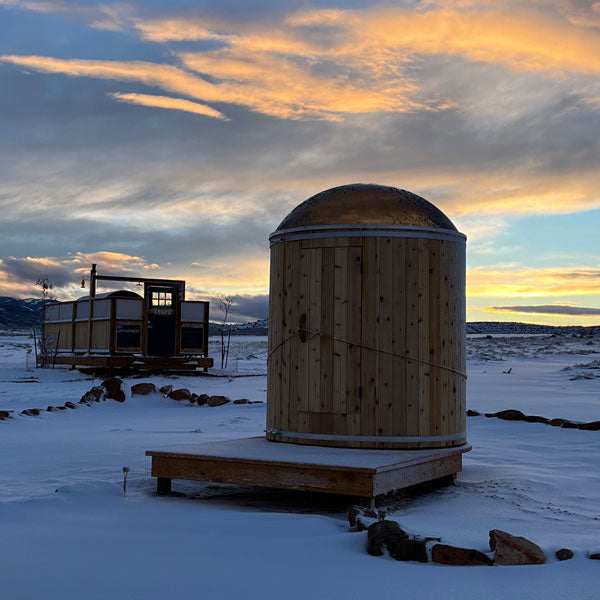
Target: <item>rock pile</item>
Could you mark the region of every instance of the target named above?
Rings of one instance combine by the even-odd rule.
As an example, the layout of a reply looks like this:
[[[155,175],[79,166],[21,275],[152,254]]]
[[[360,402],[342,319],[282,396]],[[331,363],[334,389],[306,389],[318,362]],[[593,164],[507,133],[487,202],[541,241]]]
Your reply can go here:
[[[551,426],[569,429],[577,429],[589,431],[600,431],[600,421],[586,422],[577,422],[566,419],[560,418],[549,419],[545,417],[537,415],[527,415],[520,411],[515,409],[508,409],[493,413],[485,413],[485,417],[492,418],[497,418],[502,420],[517,421],[546,424]],[[475,410],[469,409],[466,416],[479,416],[482,414]]]
[[[396,521],[387,519],[373,509],[350,505],[346,512],[351,532],[367,531],[367,552],[373,556],[382,556],[387,551],[392,558],[399,561],[431,562],[444,565],[463,566],[487,566],[500,565],[504,566],[545,564],[547,560],[546,554],[538,545],[524,537],[514,535],[498,529],[492,529],[489,533],[489,552],[473,548],[463,548],[441,543],[441,538],[411,536]],[[554,553],[559,561],[569,560],[575,555],[569,548],[561,548]],[[593,550],[588,554],[588,558],[600,561],[600,551]]]

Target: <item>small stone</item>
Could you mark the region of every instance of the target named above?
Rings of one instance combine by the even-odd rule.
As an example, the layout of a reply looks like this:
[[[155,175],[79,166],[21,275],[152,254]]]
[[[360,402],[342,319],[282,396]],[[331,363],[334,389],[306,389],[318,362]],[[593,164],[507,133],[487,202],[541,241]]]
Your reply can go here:
[[[131,390],[132,395],[148,395],[156,392],[157,389],[154,383],[148,382],[144,382],[133,385]]]
[[[74,409],[76,408],[76,405],[73,403],[69,401],[64,404],[64,406],[65,408]]]
[[[180,388],[172,391],[168,394],[168,397],[174,400],[178,401],[185,400],[189,400],[192,395],[189,389],[184,388]]]
[[[355,505],[351,505],[347,507],[346,513],[350,526],[353,531],[362,531],[368,529],[370,523],[364,521],[369,519],[377,520],[378,516],[376,511],[372,509]]]
[[[555,554],[557,559],[560,561],[563,561],[571,559],[574,555],[574,552],[571,550],[566,548],[562,548],[558,550],[557,550]]]
[[[526,422],[535,423],[542,423],[546,424],[550,423],[548,419],[542,416],[534,415],[526,415],[523,420]]]
[[[398,540],[395,546],[389,546],[388,548],[392,557],[396,560],[401,561],[416,561],[422,563],[428,562],[426,547],[426,543],[421,540],[405,538],[405,539]]]
[[[38,416],[40,413],[40,409],[34,408],[30,408],[32,409],[25,409],[21,411],[21,414],[27,416]]]
[[[166,396],[171,393],[172,389],[173,391],[173,386],[171,385],[166,385],[159,388],[159,390],[162,394]]]
[[[391,548],[395,548],[399,541],[407,539],[408,535],[403,531],[397,522],[389,520],[382,520],[374,523],[368,527],[367,546],[367,550],[370,555],[377,556],[383,555],[383,550],[386,546],[391,553]]]
[[[475,410],[469,409],[467,411],[467,416],[480,416],[481,414],[480,412]]]
[[[230,400],[228,397],[220,395],[214,395],[209,397],[207,403],[209,407],[215,407],[220,406],[226,404],[230,402]]]
[[[490,542],[490,549],[495,551],[495,563],[502,565],[517,565],[544,564],[546,561],[546,556],[542,549],[534,543],[524,537],[514,536],[506,532],[495,529],[489,532]]]
[[[582,423],[578,424],[578,428],[581,430],[594,431],[599,431],[600,429],[600,421],[593,421],[595,422]]]
[[[496,413],[486,413],[485,416],[488,417],[495,417],[503,420],[518,421],[522,421],[525,419],[525,415],[520,411],[513,409],[506,410],[500,411]]]
[[[488,556],[479,550],[463,548],[442,544],[436,544],[432,550],[432,561],[439,564],[456,565],[479,565],[492,566],[493,562]]]
[[[95,395],[88,391],[83,395],[79,401],[80,404],[86,404],[92,402],[96,402],[97,400]]]
[[[233,404],[240,405],[244,404],[248,404],[251,402],[247,399],[243,398],[241,399],[237,399],[233,401]]]
[[[197,398],[197,404],[200,406],[206,405],[209,399],[209,395],[205,394],[199,394]]]
[[[104,387],[100,386],[95,386],[90,389],[88,393],[92,394],[95,398],[96,403],[97,402],[104,401],[106,397],[106,391]]]
[[[106,398],[121,402],[125,402],[125,394],[122,389],[122,379],[118,377],[112,377],[104,380],[101,385],[106,391]]]

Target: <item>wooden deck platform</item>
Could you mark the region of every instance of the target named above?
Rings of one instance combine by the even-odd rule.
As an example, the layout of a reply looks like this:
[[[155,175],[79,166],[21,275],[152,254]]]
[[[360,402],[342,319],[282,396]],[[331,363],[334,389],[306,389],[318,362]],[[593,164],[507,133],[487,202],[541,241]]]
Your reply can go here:
[[[263,436],[225,441],[173,446],[162,449],[146,451],[146,455],[152,457],[152,476],[157,478],[157,493],[162,494],[171,492],[171,479],[192,480],[339,494],[358,497],[370,501],[385,493],[456,474],[462,470],[462,454],[472,449],[470,443],[454,448],[411,450],[378,450],[339,448],[301,445],[268,441]]]
[[[213,366],[213,359],[208,357],[153,357],[131,356],[111,356],[107,355],[85,356],[73,354],[59,354],[54,358],[50,358],[48,362],[60,365],[70,365],[76,367],[99,368],[135,368],[140,370],[149,369],[159,369],[171,371],[194,371],[200,368],[209,368]]]

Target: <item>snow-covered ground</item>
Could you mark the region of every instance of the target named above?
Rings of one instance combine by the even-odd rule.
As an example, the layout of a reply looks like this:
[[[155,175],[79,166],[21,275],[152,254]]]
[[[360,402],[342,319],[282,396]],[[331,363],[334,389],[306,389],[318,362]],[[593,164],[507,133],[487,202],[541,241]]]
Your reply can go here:
[[[146,449],[263,434],[265,404],[200,407],[155,396],[128,398],[124,405],[111,401],[33,417],[18,415],[22,409],[75,402],[100,379],[65,369],[26,371],[27,336],[0,336],[0,410],[15,410],[13,418],[0,422],[0,599],[32,599],[273,598],[381,598],[540,599],[600,598],[600,562],[587,559],[587,552],[600,547],[600,433],[479,417],[468,418],[468,437],[474,449],[464,456],[464,470],[453,487],[408,495],[390,508],[390,515],[411,532],[442,537],[444,542],[487,550],[488,530],[497,528],[532,539],[549,554],[548,565],[523,567],[447,567],[397,562],[388,557],[375,558],[366,554],[366,533],[349,533],[342,500],[329,497],[176,481],[173,488],[186,496],[156,498]],[[600,420],[600,339],[539,336],[502,338],[469,338],[468,407],[485,412],[513,408],[531,414],[585,421]],[[145,380],[187,388],[196,393],[223,394],[235,399],[265,400],[266,338],[233,337],[229,365],[223,377],[194,376],[127,378],[128,385]],[[575,550],[574,559],[558,563],[553,552],[562,546]],[[122,491],[122,469],[130,467],[126,497]]]

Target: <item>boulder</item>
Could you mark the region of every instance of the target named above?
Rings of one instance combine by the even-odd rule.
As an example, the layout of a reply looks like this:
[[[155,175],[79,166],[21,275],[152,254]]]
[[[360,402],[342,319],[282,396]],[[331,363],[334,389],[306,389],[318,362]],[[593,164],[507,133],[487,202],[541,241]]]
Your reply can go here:
[[[547,424],[549,423],[549,419],[545,418],[546,417],[535,415],[526,415],[523,420],[526,422],[535,423],[542,423]]]
[[[475,410],[469,409],[467,411],[467,416],[480,416],[481,414],[480,412]]]
[[[592,560],[600,560],[600,550],[594,550],[589,553],[588,558]]]
[[[66,410],[66,407],[64,406],[56,406],[55,408],[60,411]]]
[[[578,428],[578,424],[571,421],[565,419],[561,426],[563,428],[572,429],[576,429]]]
[[[212,395],[214,396],[210,396],[207,402],[208,406],[213,407],[221,406],[230,402],[230,400],[228,397],[220,395]]]
[[[562,427],[565,422],[566,424],[567,420],[565,419],[559,418],[555,418],[550,420],[549,420],[548,424],[551,426],[556,427]]]
[[[521,421],[525,420],[525,415],[520,411],[513,409],[506,410],[500,411],[496,413],[486,413],[485,416],[488,417],[495,417],[504,420],[517,421]]]
[[[393,559],[400,561],[416,561],[422,563],[428,562],[426,543],[422,540],[405,538],[405,539],[398,540],[396,544],[388,547],[388,548]]]
[[[192,397],[190,390],[185,388],[181,388],[172,391],[166,395],[170,398],[177,401],[188,400]]]
[[[32,409],[25,409],[21,411],[21,414],[27,416],[38,416],[40,413],[40,409],[34,408],[30,408]]]
[[[566,548],[562,548],[558,550],[557,550],[555,554],[557,559],[560,561],[563,561],[571,559],[574,555],[574,552],[571,550]]]
[[[119,402],[125,402],[125,394],[122,388],[122,379],[118,377],[112,377],[104,380],[101,385],[106,391],[106,399],[112,399]]]
[[[238,405],[244,404],[248,404],[251,402],[247,399],[243,398],[241,399],[237,399],[233,401],[233,404]]]
[[[206,405],[209,399],[209,395],[205,394],[199,394],[197,398],[197,404],[200,406]]]
[[[432,561],[439,564],[454,565],[478,565],[493,566],[493,561],[485,554],[475,549],[461,548],[443,544],[436,544],[432,549]]]
[[[355,505],[351,505],[347,507],[346,515],[352,531],[362,531],[367,530],[374,520],[378,519],[377,512],[373,509]]]
[[[131,391],[132,395],[147,395],[158,392],[154,383],[148,382],[142,382],[132,386]]]
[[[75,409],[76,407],[77,406],[73,403],[69,401],[67,402],[65,402],[64,407],[70,409]]]
[[[173,386],[171,385],[166,385],[159,388],[160,393],[161,393],[166,396],[171,393],[172,389],[173,391]]]
[[[600,429],[600,421],[593,421],[595,422],[582,423],[578,424],[578,428],[581,430],[595,431],[599,431]]]
[[[261,404],[265,402],[261,400],[257,400],[255,401],[249,401],[249,404]]]
[[[11,417],[11,412],[13,411],[5,410],[0,410],[0,420],[2,420],[7,419]]]
[[[199,397],[198,394],[194,393],[192,393],[190,398],[189,401],[192,404],[196,404],[198,400]]]
[[[46,411],[49,412],[56,412],[57,410],[57,408],[51,405],[47,407]]]
[[[385,546],[390,550],[396,547],[399,542],[409,537],[402,529],[397,522],[389,520],[382,520],[374,523],[368,527],[367,544],[367,549],[368,553],[374,556],[379,556],[383,555]]]
[[[514,536],[506,532],[495,529],[489,532],[490,549],[495,551],[495,563],[502,565],[520,565],[543,564],[547,561],[546,556],[542,549],[534,543],[524,537]]]

